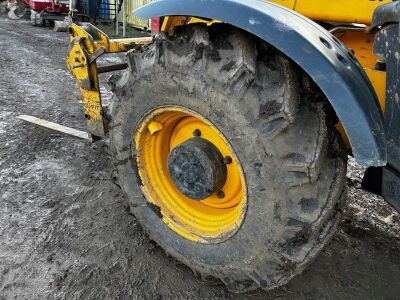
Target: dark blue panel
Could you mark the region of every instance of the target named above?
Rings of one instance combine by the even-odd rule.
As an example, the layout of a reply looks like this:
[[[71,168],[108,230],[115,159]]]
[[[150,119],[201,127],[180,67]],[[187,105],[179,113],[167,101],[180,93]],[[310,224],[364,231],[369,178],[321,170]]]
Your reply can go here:
[[[219,20],[233,25],[249,32],[268,42],[287,55],[308,73],[326,95],[344,126],[350,141],[356,161],[365,166],[380,166],[386,164],[386,142],[382,122],[382,114],[378,105],[376,95],[367,77],[359,64],[348,50],[327,31],[310,20],[292,11],[272,3],[256,0],[158,0],[134,11],[135,14],[144,19],[159,16],[170,16],[175,15],[194,16]]]

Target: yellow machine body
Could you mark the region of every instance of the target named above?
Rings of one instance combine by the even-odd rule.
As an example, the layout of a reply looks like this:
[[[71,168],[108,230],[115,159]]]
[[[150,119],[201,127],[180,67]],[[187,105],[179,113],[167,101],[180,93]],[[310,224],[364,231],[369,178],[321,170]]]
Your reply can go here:
[[[343,23],[353,23],[370,24],[375,9],[379,6],[393,1],[389,0],[318,0],[320,1],[312,0],[271,0],[271,2],[284,6],[297,12],[315,21],[321,21]]]

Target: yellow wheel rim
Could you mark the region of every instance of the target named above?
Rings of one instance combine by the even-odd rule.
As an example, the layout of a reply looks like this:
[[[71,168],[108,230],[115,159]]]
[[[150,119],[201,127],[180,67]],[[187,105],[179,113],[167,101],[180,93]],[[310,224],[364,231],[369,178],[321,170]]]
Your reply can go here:
[[[142,190],[147,200],[160,208],[163,222],[180,235],[190,240],[205,243],[216,243],[227,239],[233,235],[242,223],[246,209],[247,196],[245,179],[238,159],[232,148],[220,131],[201,115],[193,111],[174,106],[155,109],[147,114],[141,121],[136,130],[133,138],[135,143],[138,172],[142,182]],[[232,162],[226,165],[227,171],[227,178],[222,189],[224,197],[215,193],[201,201],[196,201],[187,197],[179,191],[170,178],[168,170],[168,155],[173,148],[191,138],[196,130],[200,130],[202,138],[207,140],[217,147],[222,156],[232,158]]]

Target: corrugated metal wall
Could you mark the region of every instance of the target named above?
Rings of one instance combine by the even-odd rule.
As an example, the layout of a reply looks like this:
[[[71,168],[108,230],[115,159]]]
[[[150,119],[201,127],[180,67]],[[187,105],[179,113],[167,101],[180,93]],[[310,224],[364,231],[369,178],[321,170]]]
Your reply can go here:
[[[132,14],[132,10],[133,10],[146,4],[150,2],[152,2],[152,0],[125,0],[127,7],[126,5],[127,12],[126,10],[127,18],[127,23],[133,26],[141,28],[150,28],[150,24],[148,20],[143,20],[137,17]]]

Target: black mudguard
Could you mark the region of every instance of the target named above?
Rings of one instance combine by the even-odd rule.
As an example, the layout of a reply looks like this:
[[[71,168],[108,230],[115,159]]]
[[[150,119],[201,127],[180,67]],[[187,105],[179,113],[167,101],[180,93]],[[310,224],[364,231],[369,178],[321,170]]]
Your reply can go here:
[[[300,66],[315,82],[321,89],[327,97],[344,127],[352,147],[353,154],[357,162],[365,166],[381,166],[386,164],[386,143],[382,121],[382,113],[379,107],[376,94],[361,66],[348,49],[339,41],[323,28],[312,21],[286,8],[267,2],[256,0],[158,0],[138,9],[133,13],[144,19],[162,16],[193,16],[219,20],[237,27],[251,33],[272,45],[285,54]]]

